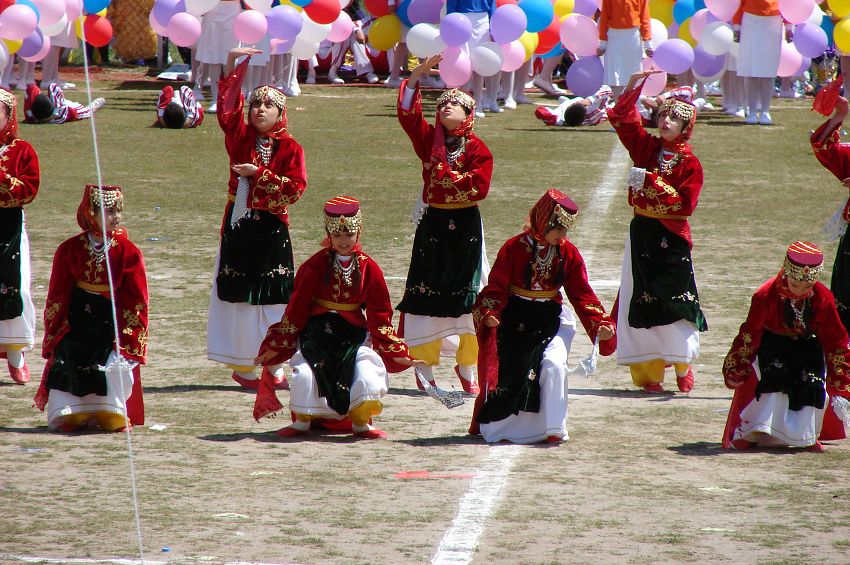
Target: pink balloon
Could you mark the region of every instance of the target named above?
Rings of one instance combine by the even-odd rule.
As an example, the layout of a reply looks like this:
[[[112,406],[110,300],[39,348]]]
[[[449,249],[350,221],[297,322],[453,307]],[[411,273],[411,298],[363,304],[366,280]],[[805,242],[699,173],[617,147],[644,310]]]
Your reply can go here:
[[[43,42],[40,50],[36,53],[30,57],[20,57],[29,62],[36,62],[42,60],[46,56],[49,51],[51,47],[51,41],[49,36],[43,36]]]
[[[167,36],[167,32],[166,28],[159,23],[154,16],[153,9],[149,14],[149,23],[156,34],[160,36]]]
[[[814,0],[779,0],[779,10],[784,19],[793,24],[797,24],[805,22],[811,15],[815,5]]]
[[[338,17],[331,25],[331,31],[326,39],[334,43],[343,41],[349,38],[353,32],[353,23],[350,16],[345,11],[341,11]]]
[[[33,0],[33,3],[38,7],[40,16],[39,19],[39,25],[43,27],[52,25],[57,23],[66,12],[66,8],[64,0]]]
[[[781,47],[779,67],[776,74],[781,77],[790,77],[794,75],[801,65],[803,57],[802,56],[793,44],[783,41]]]
[[[22,4],[13,4],[0,12],[0,37],[13,40],[22,40],[27,37],[36,29],[38,21],[36,14],[30,6]]]
[[[705,0],[706,8],[717,18],[722,21],[730,21],[737,11],[740,5],[741,0]]]
[[[692,37],[698,42],[701,38],[702,32],[706,24],[712,21],[717,21],[717,18],[712,15],[707,9],[700,9],[691,18],[689,29]]]
[[[650,75],[645,82],[641,92],[641,94],[648,96],[656,96],[660,94],[666,89],[667,79],[667,73],[663,71],[662,72]],[[657,68],[652,58],[644,58],[641,64],[642,70],[647,70],[654,67]]]
[[[180,12],[173,16],[166,27],[168,37],[178,46],[183,47],[188,47],[194,45],[198,40],[201,34],[201,22],[194,15],[184,12]]]
[[[78,17],[82,14],[82,0],[65,0],[66,13],[68,18],[68,21],[72,21]]]
[[[272,38],[270,41],[270,49],[272,55],[281,55],[290,52],[294,43],[295,39],[284,39]]]
[[[513,72],[520,68],[525,61],[526,52],[524,46],[517,40],[507,44],[500,45],[503,55],[503,62],[501,70],[507,72]]]
[[[560,30],[560,35],[561,41],[566,48],[576,55],[583,56],[595,56],[599,47],[599,40],[597,24],[589,17],[581,14],[577,14],[569,17],[562,23]]]
[[[255,10],[245,10],[236,17],[233,24],[233,31],[234,35],[240,42],[248,44],[256,44],[266,35],[267,29],[267,21],[264,15]]]
[[[472,72],[471,61],[469,57],[462,49],[455,47],[447,47],[443,53],[443,59],[439,64],[440,76],[448,87],[458,87],[463,85],[470,79]]]

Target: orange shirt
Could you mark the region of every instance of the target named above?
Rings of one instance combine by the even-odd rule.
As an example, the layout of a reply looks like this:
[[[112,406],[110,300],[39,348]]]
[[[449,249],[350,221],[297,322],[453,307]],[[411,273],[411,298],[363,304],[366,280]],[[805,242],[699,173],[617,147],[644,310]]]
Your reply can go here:
[[[734,24],[740,24],[743,16],[744,12],[759,16],[780,16],[779,4],[779,0],[742,0],[740,7],[732,20]]]
[[[648,5],[648,0],[603,0],[598,24],[600,40],[607,40],[608,29],[631,29],[639,26],[642,40],[651,40],[650,15]]]

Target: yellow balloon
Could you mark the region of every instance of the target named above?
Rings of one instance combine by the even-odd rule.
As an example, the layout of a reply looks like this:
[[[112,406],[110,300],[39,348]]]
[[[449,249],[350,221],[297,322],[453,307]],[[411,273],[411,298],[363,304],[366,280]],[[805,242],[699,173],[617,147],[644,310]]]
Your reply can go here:
[[[835,18],[843,18],[850,15],[850,0],[828,0],[828,5],[830,10]]]
[[[402,30],[402,23],[396,15],[392,14],[388,14],[378,18],[370,27],[368,33],[368,42],[376,49],[382,51],[387,51],[400,41]]]
[[[18,51],[22,47],[23,40],[19,40],[1,39],[7,48],[9,54],[12,54]]]
[[[678,32],[678,38],[683,40],[693,47],[697,45],[696,41],[693,37],[690,31],[689,27],[691,22],[691,18],[689,17],[681,23]]]
[[[106,17],[108,8],[104,8],[104,9],[94,14],[102,17]]]
[[[674,20],[673,13],[674,1],[670,0],[649,0],[649,12],[654,19],[657,19],[669,27]]]
[[[555,0],[553,6],[556,16],[561,17],[573,12],[574,8],[574,0]]]
[[[834,26],[834,40],[837,47],[843,52],[850,52],[850,19],[845,19]]]
[[[525,59],[526,61],[530,59],[537,47],[539,42],[539,38],[537,33],[533,33],[526,31],[518,39],[525,49],[526,55]]]
[[[83,28],[85,17],[81,15],[75,19],[74,24],[75,33],[77,37],[81,40],[83,40]]]
[[[302,12],[303,8],[293,3],[289,0],[280,0],[280,5],[285,5],[290,6],[296,9],[297,11]]]

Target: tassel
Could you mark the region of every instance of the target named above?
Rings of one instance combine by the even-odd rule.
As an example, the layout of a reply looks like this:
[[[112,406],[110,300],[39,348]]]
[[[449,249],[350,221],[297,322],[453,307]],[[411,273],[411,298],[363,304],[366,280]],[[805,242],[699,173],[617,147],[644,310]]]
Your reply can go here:
[[[832,406],[835,413],[843,423],[845,427],[850,427],[850,401],[844,397],[838,396],[834,396],[832,399]]]
[[[259,383],[254,405],[253,414],[254,419],[259,422],[261,418],[268,416],[272,416],[277,412],[282,409],[282,405],[278,399],[275,392],[275,385],[270,380],[272,374],[267,371],[263,371]]]

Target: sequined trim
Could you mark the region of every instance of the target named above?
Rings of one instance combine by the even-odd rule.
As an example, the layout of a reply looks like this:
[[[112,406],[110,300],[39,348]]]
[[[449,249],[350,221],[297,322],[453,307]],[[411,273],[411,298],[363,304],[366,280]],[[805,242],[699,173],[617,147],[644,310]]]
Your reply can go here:
[[[509,293],[517,295],[525,298],[542,299],[540,298],[549,299],[554,298],[560,294],[560,290],[529,290],[513,285],[509,285]]]

